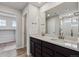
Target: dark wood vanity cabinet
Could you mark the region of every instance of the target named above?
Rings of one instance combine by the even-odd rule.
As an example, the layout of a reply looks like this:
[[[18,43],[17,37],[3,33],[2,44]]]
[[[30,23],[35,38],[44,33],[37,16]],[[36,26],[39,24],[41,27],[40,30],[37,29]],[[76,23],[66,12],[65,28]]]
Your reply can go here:
[[[42,50],[41,45],[41,41],[37,39],[31,37],[30,40],[30,54],[31,52],[32,56],[41,57],[41,48]]]
[[[35,49],[34,44],[35,44],[32,40],[34,39],[31,39],[30,44],[30,52],[32,55],[33,57],[35,54],[35,50],[34,47]]]
[[[76,51],[63,47],[50,43],[46,42],[36,38],[30,37],[30,52],[32,56],[39,57],[78,57],[79,56],[79,52],[77,51]]]

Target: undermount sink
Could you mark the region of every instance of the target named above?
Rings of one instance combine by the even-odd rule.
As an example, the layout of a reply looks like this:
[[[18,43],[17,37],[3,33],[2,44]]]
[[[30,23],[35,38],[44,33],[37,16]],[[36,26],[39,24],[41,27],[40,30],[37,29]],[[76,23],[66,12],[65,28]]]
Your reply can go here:
[[[58,36],[52,36],[48,35],[50,36],[46,35],[44,36],[43,37],[43,38],[50,39],[52,41],[58,42],[65,45],[65,46],[74,47],[72,48],[77,48],[77,40],[73,37],[66,37],[63,39],[58,38]],[[75,40],[74,41],[74,39],[75,39]]]
[[[54,38],[50,40],[58,42],[64,42],[64,40],[62,39],[58,39]]]
[[[50,40],[61,42],[65,42],[68,43],[77,44],[77,41],[76,40],[64,39],[60,39],[54,38]]]
[[[50,39],[54,41],[63,43],[64,45],[70,47],[77,48],[77,42],[70,41],[62,39]]]
[[[68,42],[64,43],[66,47],[67,46],[72,47],[74,48],[77,48],[77,44],[67,43]]]

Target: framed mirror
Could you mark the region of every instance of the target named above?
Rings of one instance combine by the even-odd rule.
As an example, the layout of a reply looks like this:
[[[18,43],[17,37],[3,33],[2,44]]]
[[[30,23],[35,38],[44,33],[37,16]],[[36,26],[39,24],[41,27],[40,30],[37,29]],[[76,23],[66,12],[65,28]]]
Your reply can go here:
[[[78,2],[65,2],[47,11],[46,12],[46,33],[51,36],[53,37],[57,37],[61,36],[65,39],[73,40],[77,40],[79,31],[79,21],[78,8]]]

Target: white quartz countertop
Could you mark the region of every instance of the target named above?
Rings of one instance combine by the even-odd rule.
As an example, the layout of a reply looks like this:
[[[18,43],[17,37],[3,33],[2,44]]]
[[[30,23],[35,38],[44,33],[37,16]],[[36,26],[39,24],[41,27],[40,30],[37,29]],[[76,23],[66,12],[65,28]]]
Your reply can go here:
[[[30,35],[30,37],[33,37],[38,39],[44,41],[54,44],[64,47],[77,51],[79,51],[78,47],[77,46],[77,41],[71,41],[62,39],[58,39],[57,37],[43,36],[39,35]]]

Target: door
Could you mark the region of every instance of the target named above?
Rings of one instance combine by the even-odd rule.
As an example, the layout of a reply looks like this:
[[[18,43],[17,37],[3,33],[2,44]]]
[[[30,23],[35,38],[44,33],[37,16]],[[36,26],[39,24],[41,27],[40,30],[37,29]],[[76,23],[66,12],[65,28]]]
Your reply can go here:
[[[26,40],[27,36],[26,31],[26,24],[27,16],[26,13],[23,17],[22,22],[22,44],[25,48],[26,46]]]

